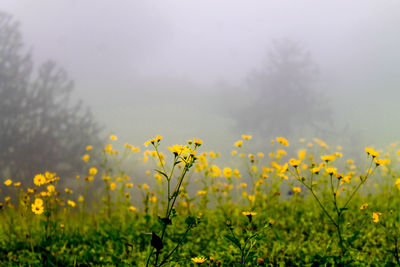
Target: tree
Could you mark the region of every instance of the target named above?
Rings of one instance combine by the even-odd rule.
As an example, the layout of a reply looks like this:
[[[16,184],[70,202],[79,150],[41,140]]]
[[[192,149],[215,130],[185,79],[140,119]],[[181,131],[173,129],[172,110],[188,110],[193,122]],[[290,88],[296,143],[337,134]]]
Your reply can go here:
[[[11,15],[0,11],[0,158],[1,174],[24,180],[30,180],[34,174],[46,171],[55,171],[60,175],[72,175],[82,167],[81,156],[85,146],[89,144],[94,145],[100,142],[98,135],[99,128],[89,109],[85,108],[81,102],[75,104],[70,100],[73,87],[73,83],[64,70],[51,61],[45,62],[34,71],[34,66],[29,52],[25,53],[18,22],[14,21]]]
[[[322,93],[317,88],[318,68],[311,58],[310,54],[301,48],[297,43],[287,40],[274,42],[264,67],[260,70],[252,72],[248,77],[248,84],[247,93],[250,99],[247,105],[236,110],[234,116],[236,117],[238,126],[243,129],[264,135],[289,135],[303,131],[306,127],[318,131],[322,131],[319,123],[326,121],[330,121],[330,114],[329,109],[326,104],[322,100]]]

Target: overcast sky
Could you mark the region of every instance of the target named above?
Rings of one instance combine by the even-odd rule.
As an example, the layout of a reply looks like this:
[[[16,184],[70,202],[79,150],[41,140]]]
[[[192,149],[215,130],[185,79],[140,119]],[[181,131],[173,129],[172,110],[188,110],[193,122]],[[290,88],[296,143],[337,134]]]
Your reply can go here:
[[[184,91],[190,96],[203,93],[202,101],[206,101],[221,80],[236,87],[244,87],[247,74],[262,65],[272,41],[285,38],[298,42],[309,51],[320,68],[322,84],[334,106],[338,120],[346,120],[359,131],[372,133],[367,141],[379,140],[385,142],[400,138],[400,122],[397,103],[400,98],[400,1],[375,1],[369,0],[347,1],[297,1],[289,0],[263,1],[208,0],[194,1],[182,0],[178,1],[80,0],[1,0],[0,9],[14,15],[15,19],[20,21],[25,44],[32,49],[36,63],[52,58],[66,69],[76,83],[76,92],[90,104],[102,122],[112,129],[128,137],[138,134],[147,135],[160,131],[171,133],[182,123],[189,124],[181,135],[196,135],[202,127],[187,120],[157,119],[160,112],[167,116],[174,99],[165,94],[151,106],[151,92],[166,91]],[[214,128],[213,134],[199,134],[206,137],[214,136],[221,138],[226,135],[232,122],[221,115],[207,114],[200,105],[195,116],[205,128]],[[151,111],[143,112],[143,103],[150,103]],[[127,105],[127,99],[139,108]],[[110,103],[105,110],[101,108]]]

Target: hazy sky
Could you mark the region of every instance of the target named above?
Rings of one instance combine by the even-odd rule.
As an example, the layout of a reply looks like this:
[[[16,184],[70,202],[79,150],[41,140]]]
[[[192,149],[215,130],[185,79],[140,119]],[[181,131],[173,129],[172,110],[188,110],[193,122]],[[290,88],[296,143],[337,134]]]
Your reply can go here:
[[[171,134],[182,124],[186,125],[179,135],[214,137],[212,142],[227,135],[233,140],[237,137],[228,135],[233,120],[214,113],[213,92],[220,80],[237,87],[245,87],[247,74],[262,65],[272,40],[286,38],[297,41],[310,52],[320,67],[322,86],[335,109],[335,116],[342,123],[346,122],[360,132],[369,132],[368,142],[379,140],[384,142],[399,139],[400,127],[397,102],[400,97],[400,1],[375,1],[369,0],[347,1],[267,1],[202,0],[198,1],[163,1],[47,0],[1,0],[0,9],[14,15],[20,22],[25,42],[32,50],[37,63],[52,58],[65,68],[76,83],[76,92],[90,104],[103,123],[126,137],[152,134],[163,131]],[[184,116],[174,119],[176,113],[194,105],[196,122]],[[202,105],[192,99],[198,95]],[[159,90],[166,92],[159,96]]]

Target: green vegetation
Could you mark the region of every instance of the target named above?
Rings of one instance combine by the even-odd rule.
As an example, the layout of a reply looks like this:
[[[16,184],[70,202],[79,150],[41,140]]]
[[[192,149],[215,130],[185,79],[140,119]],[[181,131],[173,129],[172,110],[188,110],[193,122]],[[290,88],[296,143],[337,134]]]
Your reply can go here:
[[[1,188],[0,219],[0,265],[5,266],[85,266],[89,265],[112,266],[250,266],[389,265],[399,265],[400,174],[397,163],[400,159],[400,150],[393,144],[384,150],[365,148],[365,163],[357,164],[353,159],[346,159],[341,147],[332,148],[317,138],[310,142],[301,139],[294,149],[285,138],[279,137],[272,141],[272,151],[248,153],[247,145],[253,137],[245,135],[233,145],[231,166],[220,167],[216,164],[219,153],[201,151],[203,141],[196,139],[190,140],[184,145],[172,145],[165,153],[161,135],[146,142],[147,150],[140,154],[141,148],[128,144],[117,150],[120,145],[116,136],[112,135],[108,144],[101,148],[88,145],[81,159],[87,166],[87,173],[76,177],[75,181],[68,181],[69,189],[58,185],[60,178],[54,173],[37,174],[32,180],[34,185],[24,184],[14,177],[6,177]],[[137,162],[149,169],[145,171],[148,182],[139,184],[140,169]]]

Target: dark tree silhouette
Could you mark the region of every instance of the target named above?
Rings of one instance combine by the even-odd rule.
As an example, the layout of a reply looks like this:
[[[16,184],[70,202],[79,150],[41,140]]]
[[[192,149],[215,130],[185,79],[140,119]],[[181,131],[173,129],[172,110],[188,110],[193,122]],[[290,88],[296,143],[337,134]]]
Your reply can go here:
[[[322,92],[317,89],[318,72],[318,68],[311,58],[310,54],[304,50],[295,42],[287,40],[282,40],[273,43],[272,49],[262,69],[251,73],[248,77],[248,86],[247,91],[249,99],[248,105],[236,110],[234,115],[237,120],[237,125],[242,129],[253,132],[271,136],[282,135],[290,135],[303,130],[307,127],[319,131],[323,131],[319,124],[320,122],[330,121],[330,112],[327,104],[323,102]]]
[[[81,156],[86,145],[97,145],[100,141],[98,134],[100,129],[96,123],[89,109],[85,108],[81,102],[75,104],[70,100],[73,84],[66,72],[51,61],[43,63],[35,72],[31,57],[31,53],[25,52],[18,23],[13,20],[12,16],[0,11],[0,158],[1,174],[22,180],[30,180],[34,174],[46,171],[56,171],[59,175],[70,176],[82,167]]]

